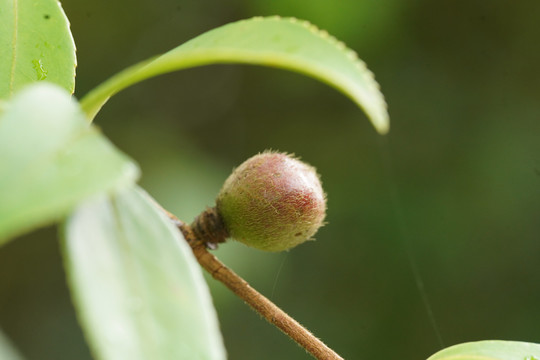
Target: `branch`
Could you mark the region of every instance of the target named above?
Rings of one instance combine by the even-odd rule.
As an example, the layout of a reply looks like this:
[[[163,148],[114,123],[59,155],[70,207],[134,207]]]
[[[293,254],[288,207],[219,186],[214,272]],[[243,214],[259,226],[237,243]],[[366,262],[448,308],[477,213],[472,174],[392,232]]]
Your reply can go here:
[[[221,282],[262,316],[269,322],[277,327],[291,338],[317,359],[322,360],[342,360],[344,359],[327,346],[310,332],[268,299],[254,289],[244,280],[230,269],[212,254],[207,251],[207,243],[198,237],[191,226],[184,223],[173,215],[165,211],[182,232],[185,238],[191,247],[196,258],[201,266],[213,276],[217,280]]]

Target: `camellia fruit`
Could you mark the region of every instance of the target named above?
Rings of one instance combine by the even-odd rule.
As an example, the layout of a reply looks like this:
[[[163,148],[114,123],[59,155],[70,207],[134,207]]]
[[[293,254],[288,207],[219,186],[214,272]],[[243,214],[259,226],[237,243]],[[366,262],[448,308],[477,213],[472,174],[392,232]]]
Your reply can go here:
[[[280,251],[289,249],[310,239],[323,224],[326,211],[326,199],[316,169],[287,154],[275,152],[264,152],[252,157],[236,168],[225,182],[216,201],[216,209],[228,234],[233,238],[251,247],[269,251]]]

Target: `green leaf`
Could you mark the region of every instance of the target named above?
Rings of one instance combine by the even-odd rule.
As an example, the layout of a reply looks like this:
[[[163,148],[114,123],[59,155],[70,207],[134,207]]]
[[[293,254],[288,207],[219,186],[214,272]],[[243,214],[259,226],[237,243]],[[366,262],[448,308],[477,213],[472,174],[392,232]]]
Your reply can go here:
[[[20,360],[24,359],[22,357],[14,347],[11,342],[0,329],[0,359],[5,360]]]
[[[100,192],[113,190],[134,182],[138,175],[138,169],[135,164],[113,147],[106,138],[87,122],[77,103],[72,99],[69,93],[55,85],[44,83],[39,83],[31,86],[15,96],[7,106],[0,120],[0,244],[13,237],[67,215],[72,208],[83,199]]]
[[[430,357],[428,360],[540,360],[540,344],[510,341],[488,340],[486,341],[470,342],[457,345],[444,349]]]
[[[175,359],[226,359],[216,315],[203,276],[190,248],[179,231],[145,192],[139,189],[125,189],[110,198],[102,197],[84,204],[68,219],[64,233],[65,238],[64,251],[65,265],[76,308],[93,352],[100,359],[160,360]]]
[[[68,20],[57,0],[41,0],[37,1],[21,0],[0,0],[0,47],[1,51],[0,62],[0,99],[7,99],[26,84],[46,79],[61,86],[72,93],[74,89],[76,60],[75,51],[75,45],[69,27]]]
[[[148,78],[173,71],[197,66],[220,63],[236,63],[253,64],[288,69],[316,78],[336,88],[348,96],[366,111],[376,129],[381,133],[387,133],[389,124],[385,101],[372,74],[352,50],[346,48],[344,44],[307,22],[292,18],[284,19],[277,17],[255,18],[229,24],[205,33],[158,57],[131,67],[108,80],[86,96],[80,103],[91,120],[111,96],[129,86]]]

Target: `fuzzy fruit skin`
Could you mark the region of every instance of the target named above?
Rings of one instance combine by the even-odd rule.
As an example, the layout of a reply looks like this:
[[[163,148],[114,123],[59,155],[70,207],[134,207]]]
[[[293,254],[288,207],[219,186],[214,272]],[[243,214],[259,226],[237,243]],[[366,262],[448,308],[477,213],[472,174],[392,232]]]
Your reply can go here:
[[[289,249],[310,239],[323,224],[326,211],[326,199],[318,176],[314,168],[286,154],[273,152],[265,152],[254,156],[243,163],[231,174],[224,184],[216,201],[216,207],[230,236],[246,245],[266,251],[280,251]]]

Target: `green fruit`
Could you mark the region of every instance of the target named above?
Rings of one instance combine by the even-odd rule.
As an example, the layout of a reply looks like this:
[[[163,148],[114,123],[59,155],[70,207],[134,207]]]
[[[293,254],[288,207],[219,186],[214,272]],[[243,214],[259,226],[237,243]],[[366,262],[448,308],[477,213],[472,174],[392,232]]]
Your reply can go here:
[[[222,219],[225,227],[231,237],[251,247],[269,251],[280,251],[289,249],[310,239],[323,224],[326,210],[326,199],[318,176],[314,168],[286,154],[273,152],[264,152],[247,160],[236,169],[225,182],[216,201],[216,208]]]

